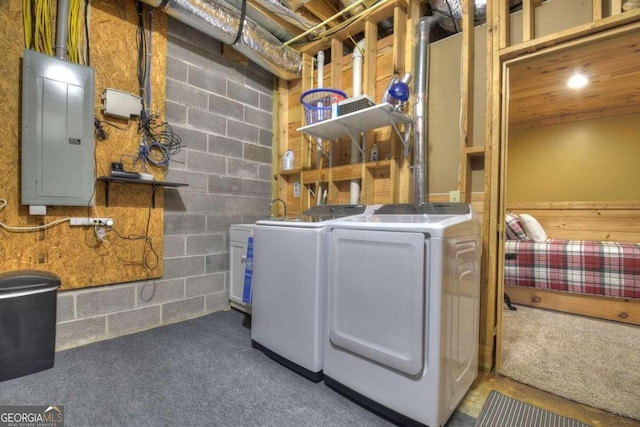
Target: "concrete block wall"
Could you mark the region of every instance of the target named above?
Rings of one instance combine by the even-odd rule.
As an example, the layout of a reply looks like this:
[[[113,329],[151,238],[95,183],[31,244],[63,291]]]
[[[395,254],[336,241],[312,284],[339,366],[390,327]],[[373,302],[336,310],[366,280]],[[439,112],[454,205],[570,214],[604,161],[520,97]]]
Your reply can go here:
[[[269,216],[271,185],[271,162],[273,75],[252,63],[246,66],[223,57],[221,43],[177,21],[169,18],[167,41],[166,119],[181,138],[184,148],[172,160],[166,180],[187,183],[188,187],[165,189],[164,277],[153,281],[122,284],[58,293],[57,349],[60,350],[136,332],[228,309],[229,269],[229,225],[237,223],[250,223]]]

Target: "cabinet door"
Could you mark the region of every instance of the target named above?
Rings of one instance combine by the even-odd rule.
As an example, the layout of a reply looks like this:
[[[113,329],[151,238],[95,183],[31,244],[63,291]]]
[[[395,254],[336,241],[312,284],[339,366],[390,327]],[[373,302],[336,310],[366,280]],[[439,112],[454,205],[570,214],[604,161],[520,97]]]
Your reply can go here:
[[[229,282],[230,286],[230,300],[240,304],[244,304],[242,299],[243,295],[247,247],[247,242],[232,241],[230,244],[231,248],[230,257],[230,278]]]

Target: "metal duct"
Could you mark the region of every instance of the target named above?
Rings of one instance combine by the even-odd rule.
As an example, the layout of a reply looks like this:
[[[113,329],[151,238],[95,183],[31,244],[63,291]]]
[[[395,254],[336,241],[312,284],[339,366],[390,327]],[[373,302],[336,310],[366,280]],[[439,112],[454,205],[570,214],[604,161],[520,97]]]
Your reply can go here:
[[[236,37],[240,24],[240,11],[221,0],[141,0],[146,4],[163,10],[166,14],[195,29],[233,47],[263,68],[286,80],[291,80],[300,76],[302,68],[302,57],[298,52],[285,46],[270,33],[250,19],[246,18],[241,36],[238,42],[232,45]]]
[[[298,14],[285,6],[277,0],[257,0],[257,3],[264,7],[268,10],[278,15],[282,19],[294,25],[303,30],[308,30],[312,28],[315,29],[309,34],[317,35],[326,30],[326,26],[322,26],[315,28],[320,22],[315,21]]]
[[[429,54],[430,34],[432,29],[438,22],[434,16],[427,16],[420,19],[416,27],[416,42],[415,83],[414,128],[414,139],[415,143],[414,152],[414,163],[413,167],[414,177],[414,204],[420,204],[426,202],[426,196],[428,193],[428,175],[424,173],[427,162],[428,140],[428,101],[429,87],[428,83],[429,71]]]
[[[294,37],[295,35],[285,29],[285,28],[266,16],[255,8],[251,3],[246,3],[246,16],[256,22],[256,24],[262,27],[281,41],[285,41]],[[242,7],[243,0],[224,0],[239,11]]]
[[[56,21],[56,29],[55,52],[55,56],[60,59],[67,60],[68,56],[67,44],[68,38],[68,27],[70,4],[69,0],[60,0],[57,2]]]

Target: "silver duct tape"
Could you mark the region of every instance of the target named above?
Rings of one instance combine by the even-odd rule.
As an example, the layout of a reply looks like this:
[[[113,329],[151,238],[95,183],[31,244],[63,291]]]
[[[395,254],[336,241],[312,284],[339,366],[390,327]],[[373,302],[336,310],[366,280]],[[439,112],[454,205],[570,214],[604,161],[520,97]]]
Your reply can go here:
[[[298,52],[281,44],[276,38],[261,27],[251,21],[246,21],[244,30],[241,41],[232,47],[252,60],[260,66],[269,70],[279,77],[288,80],[294,79],[300,76],[302,71],[302,57]]]
[[[223,1],[205,0],[169,0],[162,10],[168,15],[191,27],[224,43],[230,45],[235,40],[240,22],[240,11]],[[298,52],[283,45],[280,41],[249,18],[245,18],[245,23],[241,38],[233,47],[261,67],[286,80],[295,79],[301,75],[302,65],[302,57]],[[142,0],[148,4],[157,8],[163,4],[162,0]]]
[[[267,9],[277,14],[281,18],[304,30],[307,30],[312,28],[319,24],[319,22],[307,18],[298,14],[294,11],[288,8],[279,1],[277,0],[257,0],[258,3]],[[315,36],[326,30],[326,26],[322,26],[309,33]]]
[[[284,42],[296,36],[273,19],[269,17],[256,7],[252,2],[248,2],[246,6],[246,15],[257,24],[262,27],[281,41]],[[242,8],[243,0],[224,0],[225,2],[239,10]]]

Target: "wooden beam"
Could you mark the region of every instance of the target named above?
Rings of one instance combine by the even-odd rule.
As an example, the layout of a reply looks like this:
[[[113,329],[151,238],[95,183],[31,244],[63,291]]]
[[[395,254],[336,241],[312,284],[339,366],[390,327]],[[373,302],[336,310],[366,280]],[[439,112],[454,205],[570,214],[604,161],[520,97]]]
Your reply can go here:
[[[304,53],[302,56],[303,61],[301,87],[302,93],[313,88],[313,83],[314,79],[313,74],[314,69],[312,56]],[[311,150],[311,141],[310,137],[301,134],[300,139],[300,164],[302,169],[310,169],[312,161]],[[310,192],[305,189],[301,195],[301,212],[316,204],[311,195]],[[304,109],[302,105],[297,106],[301,111],[302,120],[304,121]],[[308,174],[301,172],[301,183]]]
[[[622,0],[611,0],[611,15],[617,15],[622,13]]]
[[[602,0],[593,0],[592,3],[592,17],[593,21],[596,21],[603,18],[603,5]]]
[[[279,186],[278,173],[281,164],[280,160],[284,154],[286,143],[289,137],[288,132],[287,114],[284,113],[289,111],[288,92],[288,84],[285,80],[274,77],[277,89],[274,93],[273,100],[273,115],[272,148],[272,189],[271,194],[272,200],[279,198],[286,200],[286,186]]]
[[[339,11],[337,7],[333,4],[329,2],[322,0],[311,0],[303,6],[306,10],[318,18],[320,22],[323,22],[334,15]],[[326,23],[330,28],[338,24],[334,21]]]
[[[508,39],[503,33],[509,29],[503,23],[503,19],[508,19],[508,8],[505,0],[488,0],[487,5],[487,85],[491,92],[487,98],[486,109],[485,162],[484,202],[482,231],[483,247],[481,262],[482,266],[481,319],[479,364],[484,370],[489,371],[495,366],[499,367],[501,363],[501,342],[502,312],[495,307],[501,307],[502,289],[498,281],[497,263],[498,255],[498,220],[499,182],[501,111],[501,63],[498,53],[501,47],[505,47]]]
[[[504,61],[515,58],[525,53],[531,53],[567,42],[577,40],[581,43],[583,37],[594,35],[598,33],[635,23],[640,22],[640,8],[620,14],[610,16],[602,19],[596,22],[590,22],[556,33],[541,37],[513,46],[501,48],[499,52],[501,60]],[[620,28],[620,31],[626,31],[626,28]]]
[[[497,3],[497,7],[494,7],[495,13],[494,19],[495,19],[494,25],[497,27],[494,30],[499,38],[498,48],[501,49],[506,48],[510,43],[510,0],[489,0],[488,3],[491,2],[495,5]]]
[[[535,7],[532,0],[523,0],[522,6],[523,10],[523,41],[527,41],[532,40],[535,36]]]
[[[460,145],[460,175],[459,188],[461,195],[461,201],[466,202],[470,202],[471,184],[471,163],[467,155],[467,148],[473,145],[473,116],[474,94],[474,52],[475,48],[474,33],[474,3],[470,1],[463,2],[462,21],[462,82],[461,105],[461,125],[462,127]]]
[[[413,57],[413,51],[407,47],[414,46],[411,44],[407,44],[408,35],[407,24],[407,14],[403,8],[395,6],[393,20],[394,24],[393,43],[392,72],[397,71],[402,74],[412,69],[413,61],[409,62]],[[390,172],[391,203],[398,203],[400,192],[406,192],[407,183],[409,178],[408,169],[404,170],[401,166],[404,158],[403,151],[403,144],[395,135],[392,137],[391,156],[392,160]]]
[[[366,19],[364,27],[365,49],[363,63],[363,89],[362,93],[375,98],[376,94],[377,53],[378,48],[377,39],[377,22],[371,19]],[[362,164],[361,203],[366,204],[370,204],[374,203],[374,188],[373,175],[370,171],[366,169],[365,164],[369,157],[370,149],[375,140],[375,131],[371,130],[364,133],[365,140],[366,144],[362,159]]]
[[[357,34],[365,30],[365,22],[368,20],[378,23],[392,15],[394,9],[398,4],[406,10],[406,3],[402,0],[382,0],[368,9],[361,15],[347,26],[337,31],[330,34],[330,37],[343,41],[350,35]],[[321,50],[325,49],[331,44],[327,37],[321,34],[321,39],[294,48],[300,52],[314,54]]]
[[[335,39],[331,39],[331,65],[330,63],[331,70],[331,87],[336,88],[343,88],[342,75],[342,62],[344,54],[344,47],[342,41]]]

